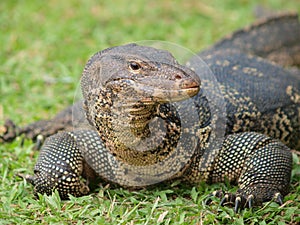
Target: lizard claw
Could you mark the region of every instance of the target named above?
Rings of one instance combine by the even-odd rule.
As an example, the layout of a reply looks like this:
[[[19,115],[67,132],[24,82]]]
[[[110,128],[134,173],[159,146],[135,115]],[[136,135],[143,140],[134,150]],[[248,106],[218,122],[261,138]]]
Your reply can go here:
[[[251,196],[246,199],[245,197],[239,194],[235,195],[237,194],[226,193],[222,199],[220,203],[221,206],[229,205],[233,205],[234,207],[234,212],[236,213],[240,210],[244,209],[246,207],[252,207],[252,198]]]
[[[228,202],[229,202],[229,195],[227,194],[226,193],[222,199],[221,198],[220,205],[223,206]]]
[[[205,204],[208,205],[212,202],[212,199],[209,197],[215,196],[213,197],[217,197],[221,199],[219,204],[221,205],[219,206],[226,206],[230,205],[234,207],[234,211],[237,213],[239,210],[243,210],[245,208],[252,208],[255,203],[255,197],[253,194],[247,195],[240,193],[235,194],[229,193],[225,193],[221,190],[217,191],[216,191],[209,195],[207,200],[206,200]],[[279,203],[281,199],[282,202],[282,197],[279,193],[276,197],[276,198]]]
[[[212,198],[213,196],[211,193],[210,196],[209,194],[204,202],[205,205],[210,205],[212,202],[211,196]]]
[[[279,204],[279,205],[283,205],[283,197],[280,193],[276,193],[274,196],[275,202]]]
[[[253,196],[252,194],[248,196],[246,202],[246,206],[248,203],[248,208],[252,208],[253,207],[254,195]]]
[[[205,201],[205,205],[209,205],[211,204],[213,200],[212,201],[211,197],[215,197],[220,198],[224,195],[224,192],[222,190],[218,190],[216,191],[215,191],[208,195]]]
[[[241,197],[236,197],[235,201],[234,212],[237,213],[239,209],[240,207],[241,209],[241,200],[242,202]]]
[[[40,135],[37,136],[35,145],[34,145],[33,149],[36,150],[40,150],[43,144],[44,140],[44,136],[40,134]]]
[[[262,201],[258,198],[257,199],[257,195],[253,194],[246,194],[243,190],[239,190],[236,194],[226,193],[225,194],[223,198],[221,199],[220,204],[221,206],[230,205],[230,204],[234,206],[234,209],[235,213],[246,208],[251,208],[255,205],[257,205],[261,204]],[[276,192],[273,196],[274,201],[280,205],[284,204],[283,203],[283,195],[281,194],[282,193]]]
[[[19,173],[17,173],[16,176],[26,180],[27,182],[33,185],[34,185],[35,176],[30,175],[26,174],[26,175]]]
[[[226,193],[222,199],[221,198],[220,205],[223,206],[228,205],[232,205],[235,201],[236,197],[235,195],[230,193]]]

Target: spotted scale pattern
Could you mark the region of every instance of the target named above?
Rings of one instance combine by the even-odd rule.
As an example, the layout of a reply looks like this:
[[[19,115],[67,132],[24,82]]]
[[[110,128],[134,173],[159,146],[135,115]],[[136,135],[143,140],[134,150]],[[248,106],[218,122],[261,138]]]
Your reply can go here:
[[[33,183],[35,187],[35,193],[43,193],[50,194],[54,190],[58,190],[60,195],[63,199],[67,198],[70,193],[75,196],[79,196],[89,193],[89,188],[81,180],[81,176],[83,172],[84,167],[83,158],[82,154],[77,145],[73,137],[68,133],[63,132],[52,136],[47,139],[41,151],[41,153],[37,162],[34,169],[35,174],[34,176]]]
[[[292,162],[292,158],[288,148],[280,142],[263,135],[251,132],[230,135],[227,137],[221,150],[215,162],[210,178],[210,182],[222,182],[226,179],[234,183],[238,183],[241,190],[248,195],[254,194],[254,187],[257,188],[263,186],[268,189],[266,192],[270,192],[268,200],[274,197],[273,189],[285,195],[288,189]],[[262,196],[268,193],[260,193]]]

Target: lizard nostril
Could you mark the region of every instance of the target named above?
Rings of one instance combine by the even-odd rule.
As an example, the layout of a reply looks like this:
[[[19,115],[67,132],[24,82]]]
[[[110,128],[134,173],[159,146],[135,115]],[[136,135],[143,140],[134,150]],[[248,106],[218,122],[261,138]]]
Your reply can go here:
[[[183,77],[182,76],[177,74],[176,76],[175,74],[175,79],[178,80],[179,80]]]

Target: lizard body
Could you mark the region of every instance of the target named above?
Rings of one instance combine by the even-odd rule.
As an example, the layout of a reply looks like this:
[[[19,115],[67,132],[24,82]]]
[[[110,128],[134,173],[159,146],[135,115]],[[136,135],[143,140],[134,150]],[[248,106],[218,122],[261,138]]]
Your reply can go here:
[[[88,186],[81,181],[81,177],[91,180],[97,177],[114,181],[118,184],[126,186],[135,186],[143,181],[140,177],[132,174],[122,167],[126,164],[137,166],[146,166],[164,162],[178,147],[180,152],[196,147],[191,157],[175,163],[182,165],[179,171],[173,171],[172,164],[162,164],[174,175],[165,179],[177,179],[193,183],[201,181],[212,182],[224,182],[226,178],[240,186],[236,194],[227,194],[222,202],[235,201],[235,208],[250,206],[276,198],[277,202],[282,203],[282,197],[288,193],[292,162],[290,148],[299,149],[300,125],[300,73],[298,69],[286,69],[281,66],[299,65],[297,49],[299,48],[299,36],[295,35],[293,40],[287,39],[289,32],[300,33],[300,25],[295,15],[289,15],[268,20],[238,32],[218,43],[211,48],[200,53],[201,58],[206,62],[219,82],[227,107],[227,122],[226,135],[218,151],[209,158],[203,157],[211,139],[212,116],[206,98],[201,91],[201,85],[205,85],[206,80],[200,80],[193,71],[177,63],[171,54],[165,51],[133,44],[110,48],[95,54],[88,62],[84,70],[81,83],[84,99],[83,106],[90,125],[89,129],[61,132],[48,138],[42,148],[41,154],[35,168],[35,175],[26,177],[35,185],[35,192],[50,194],[54,188],[58,190],[62,198],[67,198],[69,194],[80,196],[88,193]],[[70,130],[72,123],[70,108],[52,120],[35,123],[20,129],[18,133],[24,133],[33,139],[41,132],[47,137],[59,130]],[[183,130],[178,114],[178,109],[185,109],[188,114],[192,108],[197,113],[196,123]],[[286,36],[270,39],[270,47],[266,47],[258,32],[262,33],[275,28],[286,28]],[[190,139],[186,139],[183,146],[177,146],[180,134],[185,132]],[[250,40],[252,44],[257,39],[263,42],[254,46],[241,44],[241,40]],[[279,66],[260,57],[276,61],[280,55],[285,55]],[[63,128],[51,129],[54,121],[63,121]],[[7,132],[1,139],[9,141],[11,132]],[[189,98],[198,103],[194,106],[186,103]],[[165,133],[161,134],[160,127],[165,128]],[[178,102],[177,110],[173,104]],[[152,121],[156,121],[155,125],[151,127]],[[139,173],[135,166],[133,172]],[[292,52],[291,56],[283,53]],[[156,175],[152,178],[156,183]],[[79,102],[76,107],[83,105]],[[193,142],[195,146],[189,145]]]

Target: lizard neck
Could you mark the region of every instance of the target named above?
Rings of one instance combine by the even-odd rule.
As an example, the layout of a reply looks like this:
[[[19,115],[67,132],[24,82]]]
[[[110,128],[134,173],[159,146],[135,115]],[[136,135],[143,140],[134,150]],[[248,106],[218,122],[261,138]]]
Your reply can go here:
[[[96,100],[86,112],[92,112],[87,115],[89,120],[96,128],[107,149],[119,160],[131,165],[142,166],[154,164],[163,160],[172,153],[180,136],[180,120],[174,107],[170,104],[161,104],[153,102],[149,102],[145,103],[123,96],[110,90],[103,90],[99,93],[95,93],[93,98]]]

